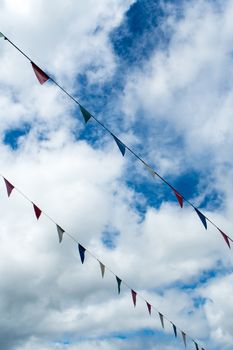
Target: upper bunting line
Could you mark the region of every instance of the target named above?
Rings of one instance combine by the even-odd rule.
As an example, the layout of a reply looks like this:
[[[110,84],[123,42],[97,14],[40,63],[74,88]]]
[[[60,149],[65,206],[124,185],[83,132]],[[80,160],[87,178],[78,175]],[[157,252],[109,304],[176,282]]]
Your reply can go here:
[[[0,33],[2,37],[6,40],[17,50],[28,60],[29,60],[36,75],[41,85],[48,80],[50,80],[71,99],[79,106],[81,112],[86,123],[92,118],[107,132],[113,137],[119,149],[123,156],[125,155],[125,150],[127,150],[138,160],[143,164],[152,175],[154,178],[156,174],[156,176],[173,191],[179,203],[181,208],[183,207],[183,201],[187,203],[194,209],[206,230],[207,230],[207,221],[215,227],[221,235],[230,249],[231,247],[231,242],[233,242],[233,239],[222,230],[211,220],[206,216],[177,190],[163,177],[158,173],[128,146],[125,144],[117,137],[101,122],[92,114],[83,107],[79,101],[75,98],[65,89],[52,78],[49,76],[39,67],[17,46],[7,37],[2,33]]]
[[[87,253],[100,264],[101,272],[103,278],[106,268],[116,279],[117,283],[118,295],[121,291],[121,284],[125,285],[125,287],[131,291],[132,299],[134,307],[136,307],[137,297],[141,299],[146,304],[149,315],[151,316],[153,310],[158,314],[162,328],[165,329],[164,319],[172,326],[175,338],[177,338],[179,330],[185,347],[186,349],[187,343],[187,338],[189,338],[195,346],[196,350],[206,350],[198,344],[194,339],[178,327],[166,316],[159,311],[140,294],[130,287],[126,282],[121,279],[107,266],[100,261],[91,251],[87,249],[71,234],[64,229],[49,215],[44,211],[37,206],[32,200],[8,180],[1,173],[0,175],[5,183],[7,194],[9,199],[13,190],[18,192],[23,198],[32,204],[36,218],[38,221],[42,214],[56,226],[59,239],[59,243],[61,243],[63,238],[63,234],[66,234],[72,241],[78,245],[81,262],[83,265],[85,258],[85,252],[89,252]]]

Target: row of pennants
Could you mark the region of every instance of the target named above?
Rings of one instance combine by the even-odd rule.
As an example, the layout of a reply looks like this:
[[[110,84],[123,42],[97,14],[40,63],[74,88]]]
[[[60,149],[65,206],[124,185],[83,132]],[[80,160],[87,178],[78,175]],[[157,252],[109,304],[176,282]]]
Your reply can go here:
[[[112,136],[118,147],[123,157],[126,151],[127,150],[133,154],[143,165],[154,178],[155,176],[165,183],[173,192],[176,197],[179,204],[182,209],[184,202],[189,204],[194,210],[198,216],[204,227],[207,231],[207,221],[215,227],[221,235],[229,248],[231,248],[231,244],[233,241],[233,239],[222,230],[212,221],[206,216],[188,200],[178,191],[165,179],[160,175],[138,155],[124,143],[93,115],[79,103],[80,102],[71,95],[52,78],[48,75],[39,67],[20,49],[10,40],[4,34],[0,33],[0,37],[2,37],[6,40],[23,55],[29,60],[32,66],[34,72],[40,84],[44,84],[48,80],[52,81],[55,85],[61,89],[63,93],[64,93],[76,103],[79,107],[86,124],[90,119],[93,119]]]
[[[196,341],[186,333],[175,325],[175,324],[166,317],[159,311],[150,303],[146,300],[138,293],[133,289],[132,289],[110,269],[97,258],[93,253],[88,250],[81,244],[71,234],[67,232],[59,225],[47,214],[43,211],[32,201],[21,191],[16,188],[11,182],[1,175],[3,179],[5,184],[8,197],[9,197],[14,189],[20,194],[28,201],[32,204],[34,213],[38,221],[42,214],[42,213],[55,224],[57,231],[59,243],[61,243],[63,239],[64,234],[65,234],[74,241],[78,245],[78,249],[80,257],[81,263],[84,264],[86,252],[95,259],[96,259],[99,264],[101,273],[103,279],[105,274],[106,269],[114,275],[116,280],[118,294],[122,293],[121,292],[121,287],[122,283],[130,290],[134,307],[136,307],[137,301],[137,296],[145,302],[148,312],[151,317],[152,314],[152,310],[155,310],[159,318],[162,328],[165,329],[165,320],[167,320],[172,327],[174,334],[175,338],[177,338],[179,332],[181,336],[186,349],[188,338],[192,341],[195,346],[195,350],[204,350],[204,348],[199,345],[197,341]]]

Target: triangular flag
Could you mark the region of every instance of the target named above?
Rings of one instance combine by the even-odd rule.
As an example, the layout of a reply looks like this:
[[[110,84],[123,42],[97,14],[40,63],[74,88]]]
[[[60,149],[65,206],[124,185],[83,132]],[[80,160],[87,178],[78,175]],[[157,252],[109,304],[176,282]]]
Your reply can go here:
[[[32,62],[31,61],[32,67],[37,78],[41,85],[45,83],[46,81],[50,79],[48,75],[44,72],[35,64]]]
[[[55,226],[57,226],[57,230],[59,238],[59,243],[61,243],[63,238],[63,235],[65,231],[58,225]]]
[[[175,337],[177,337],[177,330],[176,326],[172,323],[172,325]]]
[[[146,302],[149,314],[151,315],[151,304],[150,304],[147,302]]]
[[[99,261],[101,271],[102,279],[104,277],[105,271],[105,265],[103,264]]]
[[[132,298],[134,306],[135,308],[136,304],[136,299],[137,293],[133,290],[131,290]]]
[[[196,350],[199,350],[198,344],[194,341],[195,346]]]
[[[42,212],[40,208],[39,208],[33,203],[32,202],[34,210],[37,220],[38,220]]]
[[[122,280],[118,277],[116,276],[117,283],[118,287],[118,294],[120,294],[120,288]]]
[[[119,149],[122,154],[123,157],[125,154],[125,146],[116,136],[112,134],[113,137]]]
[[[4,36],[0,31],[0,37],[4,37]]]
[[[181,332],[182,336],[185,347],[186,347],[186,335],[182,330]]]
[[[199,217],[203,224],[205,228],[206,230],[207,228],[207,224],[206,217],[196,208],[194,208]]]
[[[91,115],[85,108],[80,105],[79,104],[80,110],[81,112],[85,121],[86,124],[92,116]]]
[[[85,255],[85,253],[86,249],[80,244],[78,244],[79,251],[80,257],[82,264],[84,263]]]
[[[144,164],[146,168],[153,178],[155,177],[155,172],[150,166],[145,163]]]
[[[5,182],[6,187],[8,196],[9,197],[11,193],[14,188],[14,187],[7,179],[3,178]]]
[[[175,195],[179,203],[181,208],[183,207],[183,196],[178,192],[174,189],[173,190]]]
[[[163,315],[159,312],[158,312],[160,319],[161,324],[164,329],[164,322]]]
[[[218,228],[219,231],[222,235],[226,243],[230,249],[231,249],[229,237],[222,231],[219,229]]]

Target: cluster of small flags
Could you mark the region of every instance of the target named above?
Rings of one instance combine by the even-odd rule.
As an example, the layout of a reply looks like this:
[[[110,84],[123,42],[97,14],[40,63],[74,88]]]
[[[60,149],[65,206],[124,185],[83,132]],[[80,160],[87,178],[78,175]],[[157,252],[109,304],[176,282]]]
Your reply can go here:
[[[45,83],[46,81],[50,80],[55,83],[58,87],[78,105],[85,122],[86,123],[92,118],[108,132],[112,136],[120,151],[123,157],[125,155],[126,149],[133,154],[136,158],[142,162],[145,167],[153,177],[157,176],[161,180],[171,189],[176,197],[179,204],[183,209],[184,201],[193,207],[198,216],[207,231],[207,221],[213,225],[218,231],[221,235],[229,248],[231,248],[231,243],[233,240],[225,233],[214,223],[208,218],[198,209],[189,201],[181,194],[169,183],[161,176],[156,172],[142,159],[136,154],[127,146],[115,135],[107,128],[101,123],[86,109],[73,97],[53,79],[49,76],[39,67],[35,63],[31,61],[29,57],[6,37],[4,34],[0,33],[0,37],[2,37],[15,47],[15,48],[29,60],[32,66],[34,72],[38,80],[41,85]],[[38,209],[35,208],[35,212],[39,215]]]
[[[204,350],[204,348],[200,347],[197,342],[180,329],[171,321],[160,312],[150,303],[138,294],[135,290],[130,288],[125,282],[124,285],[128,287],[131,292],[132,300],[134,307],[136,307],[137,301],[137,296],[138,296],[145,301],[148,311],[149,315],[153,314],[152,313],[152,307],[154,311],[155,310],[160,320],[161,325],[164,330],[165,326],[164,319],[166,319],[172,326],[173,331],[174,333],[176,339],[178,335],[177,329],[179,329],[185,348],[187,345],[187,337],[189,337],[195,346],[196,350]],[[9,197],[14,189],[18,191],[22,196],[32,204],[34,213],[38,221],[43,212],[56,226],[58,237],[59,243],[61,243],[63,239],[64,233],[67,233],[62,227],[57,224],[46,214],[32,201],[20,191],[16,189],[14,185],[4,177],[3,178],[5,184],[8,197]],[[73,237],[69,234],[66,235],[74,240],[77,244],[80,258],[82,265],[85,261],[85,253],[89,251]],[[98,261],[100,268],[102,278],[104,278],[106,267],[104,264],[91,253],[89,254]],[[114,275],[116,279],[117,285],[117,291],[119,295],[121,292],[122,279],[121,279],[109,269],[108,270]]]

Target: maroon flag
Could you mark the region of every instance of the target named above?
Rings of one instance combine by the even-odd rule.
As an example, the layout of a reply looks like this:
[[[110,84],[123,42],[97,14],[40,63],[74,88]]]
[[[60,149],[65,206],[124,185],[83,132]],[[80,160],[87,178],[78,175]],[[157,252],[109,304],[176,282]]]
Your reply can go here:
[[[150,304],[147,302],[146,302],[149,314],[151,315],[151,304]]]
[[[136,299],[137,293],[133,290],[131,290],[132,298],[134,306],[135,308],[136,304]]]
[[[32,203],[33,205],[34,210],[37,220],[38,220],[42,212],[34,203]]]
[[[222,231],[218,228],[219,231],[222,235],[226,243],[230,249],[231,249],[229,237]]]
[[[14,188],[14,187],[7,179],[3,178],[5,182],[6,187],[8,196],[9,197],[11,193]]]
[[[32,62],[31,61],[32,67],[37,78],[41,85],[45,83],[48,79],[49,81],[49,76],[44,72],[35,64]]]
[[[178,192],[174,189],[173,190],[175,195],[179,203],[181,208],[183,207],[183,196]]]

